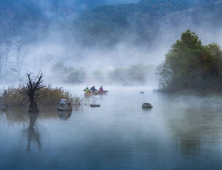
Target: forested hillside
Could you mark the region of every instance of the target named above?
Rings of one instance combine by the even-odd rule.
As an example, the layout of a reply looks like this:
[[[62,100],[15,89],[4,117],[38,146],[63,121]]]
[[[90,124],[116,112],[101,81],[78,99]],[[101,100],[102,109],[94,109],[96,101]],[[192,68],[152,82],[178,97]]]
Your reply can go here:
[[[220,22],[221,8],[216,0],[201,0],[197,1],[187,0],[167,0],[142,0],[137,3],[116,4],[119,2],[137,2],[136,0],[128,1],[117,1],[101,0],[97,1],[89,0],[79,1],[81,0],[73,1],[69,0],[61,1],[44,0],[37,1],[31,0],[27,1],[23,0],[18,1],[14,0],[7,0],[9,1],[0,0],[0,20],[1,24],[0,29],[0,38],[2,40],[16,36],[31,39],[31,41],[43,38],[49,33],[53,31],[59,31],[61,34],[69,32],[69,36],[65,37],[79,42],[77,43],[84,46],[94,46],[96,45],[111,46],[124,41],[148,46],[152,46],[152,43],[156,38],[162,28],[161,26],[162,22],[165,22],[166,16],[177,14],[175,20],[171,17],[168,21],[167,25],[174,25],[180,15],[178,12],[182,12],[193,8],[194,21],[196,18],[196,23],[199,24],[204,16],[210,13],[214,14],[213,18],[208,17],[208,21],[213,20],[216,27],[218,22]],[[112,3],[116,5],[103,5],[106,4],[110,4]],[[183,15],[189,15],[189,13],[183,13]]]
[[[152,42],[155,40],[159,33],[162,28],[162,23],[166,17],[171,14],[180,18],[180,12],[189,19],[192,14],[194,21],[196,16],[196,24],[202,22],[202,18],[211,13],[215,13],[215,15],[221,11],[221,7],[217,4],[221,2],[206,0],[198,1],[184,0],[180,1],[172,0],[164,1],[166,0],[143,0],[139,2],[141,3],[129,4],[110,5],[102,6],[98,7],[82,15],[75,21],[73,25],[73,29],[78,36],[78,41],[87,46],[98,44],[99,45],[104,44],[109,46],[117,43],[118,42],[125,41],[129,42],[148,46],[152,46]],[[219,22],[219,19],[221,15],[217,15],[216,17],[212,18],[217,26],[217,18]],[[175,21],[171,17],[169,25],[172,24],[174,27]],[[187,10],[191,10],[193,13],[186,13]],[[210,22],[211,18],[209,16],[207,21]]]

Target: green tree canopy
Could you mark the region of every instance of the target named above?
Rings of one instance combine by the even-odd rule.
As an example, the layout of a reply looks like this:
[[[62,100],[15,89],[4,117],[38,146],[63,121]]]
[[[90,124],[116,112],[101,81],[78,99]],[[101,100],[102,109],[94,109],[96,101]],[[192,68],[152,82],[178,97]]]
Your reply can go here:
[[[221,47],[214,43],[207,45],[202,45],[201,41],[197,35],[193,32],[188,29],[187,31],[182,33],[181,38],[174,43],[169,51],[166,55],[166,59],[162,64],[158,66],[157,72],[160,76],[159,83],[161,89],[174,92],[184,90],[202,90],[214,91],[222,89],[220,86],[222,85],[222,54]]]

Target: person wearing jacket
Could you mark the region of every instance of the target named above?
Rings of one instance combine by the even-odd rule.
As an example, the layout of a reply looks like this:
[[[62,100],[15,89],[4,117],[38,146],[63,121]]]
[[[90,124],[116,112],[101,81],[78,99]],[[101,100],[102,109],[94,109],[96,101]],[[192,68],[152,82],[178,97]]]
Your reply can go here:
[[[99,90],[101,92],[103,92],[103,87],[101,86]]]
[[[85,93],[89,93],[90,92],[87,86],[85,91],[87,92]]]
[[[95,89],[95,86],[93,86],[93,88],[92,86],[90,90],[94,93],[99,90]]]

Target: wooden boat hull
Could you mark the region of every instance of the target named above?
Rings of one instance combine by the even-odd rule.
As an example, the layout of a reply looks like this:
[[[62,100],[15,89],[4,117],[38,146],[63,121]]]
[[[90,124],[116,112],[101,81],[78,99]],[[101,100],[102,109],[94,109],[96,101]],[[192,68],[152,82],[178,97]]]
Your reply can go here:
[[[84,93],[84,96],[88,97],[86,96],[92,96],[92,93]]]
[[[98,92],[94,92],[91,94],[96,95],[103,95],[107,94],[108,91],[101,91],[103,92],[99,91]]]

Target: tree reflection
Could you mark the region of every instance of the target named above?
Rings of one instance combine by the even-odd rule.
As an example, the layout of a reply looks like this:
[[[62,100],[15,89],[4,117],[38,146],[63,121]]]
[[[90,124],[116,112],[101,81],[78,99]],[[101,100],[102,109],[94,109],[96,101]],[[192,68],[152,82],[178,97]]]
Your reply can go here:
[[[31,146],[31,143],[34,142],[36,143],[39,150],[43,150],[42,149],[41,134],[39,128],[36,124],[36,119],[37,121],[38,114],[31,114],[30,112],[29,117],[29,121],[28,128],[23,130],[23,135],[26,136],[28,144],[27,149],[27,151],[29,151]]]
[[[164,96],[162,101],[171,101],[169,102],[162,103],[162,111],[166,117],[167,126],[171,128],[170,129],[174,137],[176,144],[177,148],[181,154],[188,158],[194,156],[198,154],[203,150],[207,149],[207,146],[217,144],[222,138],[221,134],[222,130],[221,122],[222,118],[222,108],[219,101],[206,98],[193,97],[189,96],[177,97],[173,96],[169,97]]]
[[[45,119],[43,120],[52,119],[58,119],[58,116],[57,111],[48,110],[44,112],[38,113],[27,113],[26,107],[25,109],[8,110],[4,113],[6,117],[8,125],[8,126],[12,126],[19,127],[19,125],[22,125],[21,136],[23,140],[24,138],[27,142],[27,151],[30,151],[32,143],[33,144],[38,146],[36,147],[40,150],[42,150],[43,136],[47,136],[46,132],[43,126],[40,125],[42,124],[38,124],[38,119]]]
[[[27,123],[29,119],[28,114],[27,115],[26,111],[11,110],[7,110],[5,113],[6,118],[9,126],[13,126],[15,124],[24,124],[24,126],[26,122]]]

